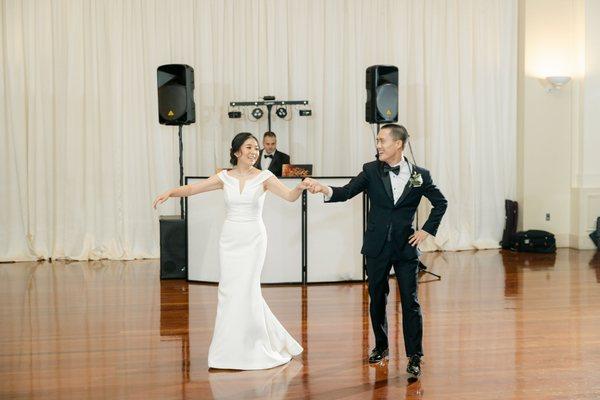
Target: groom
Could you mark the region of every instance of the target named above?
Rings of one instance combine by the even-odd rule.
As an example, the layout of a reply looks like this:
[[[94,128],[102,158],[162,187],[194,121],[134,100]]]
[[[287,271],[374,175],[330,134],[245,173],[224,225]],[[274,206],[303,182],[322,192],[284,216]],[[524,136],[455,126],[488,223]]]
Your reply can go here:
[[[409,136],[404,126],[393,124],[383,125],[377,135],[378,160],[364,164],[362,172],[343,187],[326,187],[310,177],[304,180],[311,185],[309,190],[313,193],[324,193],[326,203],[345,201],[365,191],[369,197],[370,209],[361,253],[366,256],[370,304],[370,315],[376,343],[369,357],[369,363],[377,363],[389,356],[386,311],[387,296],[389,292],[388,278],[393,265],[400,292],[405,350],[408,358],[407,372],[415,377],[421,374],[422,340],[423,322],[417,295],[418,263],[418,245],[430,235],[435,235],[447,207],[447,201],[433,182],[429,171],[409,163],[402,153]],[[422,229],[415,232],[412,227],[414,216],[422,196],[428,198],[433,207]]]

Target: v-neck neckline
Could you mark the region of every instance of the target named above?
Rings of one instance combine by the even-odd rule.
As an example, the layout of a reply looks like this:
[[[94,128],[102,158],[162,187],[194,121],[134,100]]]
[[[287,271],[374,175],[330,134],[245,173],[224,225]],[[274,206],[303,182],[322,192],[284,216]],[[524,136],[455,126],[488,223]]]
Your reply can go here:
[[[227,171],[225,172],[227,176],[237,181],[238,187],[238,193],[240,196],[243,195],[245,189],[248,183],[249,182],[255,179],[263,173],[265,171],[261,171],[255,176],[251,178],[246,180],[243,187],[242,188],[241,183],[239,179],[233,176],[231,176]]]

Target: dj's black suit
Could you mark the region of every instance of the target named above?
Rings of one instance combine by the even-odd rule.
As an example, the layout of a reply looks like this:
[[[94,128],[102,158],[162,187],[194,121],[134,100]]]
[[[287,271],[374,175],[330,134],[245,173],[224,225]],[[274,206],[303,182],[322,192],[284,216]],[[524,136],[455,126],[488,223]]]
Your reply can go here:
[[[285,153],[276,150],[274,154],[270,164],[268,168],[275,176],[280,177],[282,176],[282,168],[283,164],[290,164],[290,157]],[[261,169],[261,160],[263,159],[263,155],[264,149],[262,149],[259,154],[259,158],[254,166],[259,169]]]

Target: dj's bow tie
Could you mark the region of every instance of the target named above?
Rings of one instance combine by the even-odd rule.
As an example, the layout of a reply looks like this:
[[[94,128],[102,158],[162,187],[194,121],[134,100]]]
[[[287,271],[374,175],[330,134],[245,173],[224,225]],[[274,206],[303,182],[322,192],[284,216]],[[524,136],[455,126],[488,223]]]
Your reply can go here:
[[[269,158],[273,159],[273,155],[269,155],[265,154],[264,156],[265,160],[267,158]]]
[[[398,175],[400,170],[400,166],[392,167],[391,167],[387,164],[385,164],[383,168],[383,172],[386,174],[389,174],[389,172],[393,172],[396,175]]]

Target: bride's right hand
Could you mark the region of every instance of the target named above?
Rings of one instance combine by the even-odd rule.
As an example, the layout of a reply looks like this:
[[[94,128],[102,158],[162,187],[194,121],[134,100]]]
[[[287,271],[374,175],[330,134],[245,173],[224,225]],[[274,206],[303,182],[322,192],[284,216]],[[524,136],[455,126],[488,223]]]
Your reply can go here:
[[[153,204],[153,208],[156,209],[156,206],[163,203],[164,202],[170,197],[171,193],[171,191],[170,190],[158,196],[157,197],[154,201]]]
[[[307,181],[303,180],[298,184],[296,188],[300,190],[306,190],[310,188],[310,184]]]
[[[318,181],[309,177],[303,180],[303,183],[306,185],[309,192],[313,194],[321,192],[323,187]]]

